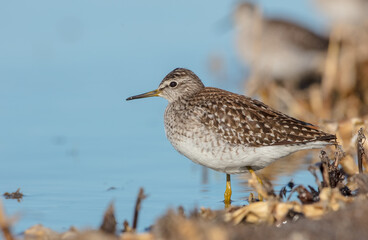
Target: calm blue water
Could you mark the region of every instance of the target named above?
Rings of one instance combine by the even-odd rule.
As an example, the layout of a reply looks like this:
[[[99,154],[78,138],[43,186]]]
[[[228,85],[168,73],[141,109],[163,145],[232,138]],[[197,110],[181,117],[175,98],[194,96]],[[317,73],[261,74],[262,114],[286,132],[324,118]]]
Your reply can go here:
[[[1,199],[8,215],[20,215],[14,231],[18,233],[35,224],[40,223],[59,231],[68,229],[72,224],[78,227],[99,226],[104,210],[111,201],[115,203],[118,223],[132,219],[134,204],[139,187],[144,187],[149,197],[144,201],[139,221],[140,231],[147,227],[170,207],[184,206],[187,210],[202,206],[221,209],[225,182],[225,175],[209,171],[208,183],[202,183],[202,168],[177,153],[165,138],[163,126],[163,114],[167,100],[157,98],[130,102],[125,101],[125,97],[155,89],[163,77],[175,67],[187,67],[197,73],[207,85],[220,87],[239,92],[246,71],[239,62],[234,47],[233,33],[229,16],[236,1],[173,1],[169,0],[147,1],[71,1],[10,1],[0,0],[0,133],[0,193],[11,192],[20,187],[25,196],[23,202]],[[287,16],[318,30],[324,29],[320,21],[312,12],[312,7],[305,2],[288,0],[280,2],[264,1],[267,14]],[[218,81],[209,69],[209,56],[218,56],[223,59],[228,81]],[[233,198],[236,204],[244,204],[249,191],[240,179],[233,177]],[[280,177],[275,183],[284,184],[293,177],[296,182],[314,181],[302,165],[302,170],[293,175]],[[117,189],[108,191],[111,186]]]

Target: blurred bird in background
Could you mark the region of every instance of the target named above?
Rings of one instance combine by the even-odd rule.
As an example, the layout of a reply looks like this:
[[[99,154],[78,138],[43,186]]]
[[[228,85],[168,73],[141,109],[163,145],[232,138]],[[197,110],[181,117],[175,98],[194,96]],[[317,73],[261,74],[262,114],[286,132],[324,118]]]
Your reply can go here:
[[[289,88],[303,88],[317,81],[320,81],[326,54],[329,42],[327,37],[320,35],[305,27],[285,19],[269,18],[262,15],[261,9],[257,6],[249,2],[243,2],[237,6],[234,13],[234,17],[236,32],[236,44],[240,56],[244,63],[250,67],[250,75],[246,89],[248,94],[253,95],[266,83],[272,81],[276,81]]]
[[[238,4],[233,13],[237,53],[245,66],[249,69],[250,73],[246,80],[246,93],[253,96],[258,95],[262,101],[295,117],[314,122],[326,119],[340,120],[364,115],[368,115],[368,59],[368,0],[309,0],[316,8],[316,14],[321,13],[328,22],[329,30],[324,33],[317,33],[312,30],[286,19],[271,18],[263,15],[261,7],[250,2],[243,2]]]

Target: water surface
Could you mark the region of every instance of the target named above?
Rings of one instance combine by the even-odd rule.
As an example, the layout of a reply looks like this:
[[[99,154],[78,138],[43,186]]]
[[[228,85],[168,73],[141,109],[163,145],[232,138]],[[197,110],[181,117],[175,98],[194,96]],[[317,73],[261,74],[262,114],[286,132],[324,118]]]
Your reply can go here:
[[[234,47],[234,38],[229,16],[235,4],[230,1],[91,1],[46,1],[36,0],[20,2],[2,1],[0,11],[0,27],[2,31],[0,41],[0,107],[1,111],[0,160],[0,193],[15,191],[19,187],[25,196],[22,202],[1,199],[8,215],[20,215],[14,230],[18,233],[35,224],[40,223],[59,231],[68,229],[72,225],[79,227],[94,227],[99,225],[104,211],[112,200],[115,204],[117,218],[120,226],[125,218],[131,221],[135,200],[139,187],[143,187],[149,197],[144,201],[139,221],[139,229],[143,230],[170,207],[175,208],[181,205],[187,210],[202,206],[218,209],[223,207],[222,199],[225,186],[225,175],[209,170],[207,182],[203,183],[202,168],[177,153],[166,139],[163,127],[163,114],[167,100],[156,98],[125,103],[125,97],[155,89],[163,77],[175,67],[189,67],[202,78],[205,84],[224,88],[240,93],[246,69],[239,63]],[[289,0],[283,9],[269,1],[263,1],[267,8],[266,13],[287,15],[318,29],[320,21],[310,13],[310,6],[303,0],[298,5]],[[276,186],[284,185],[292,178],[297,182],[313,182],[304,164],[295,173],[285,173],[273,181]],[[250,191],[243,178],[233,177],[233,198],[236,204],[245,204]],[[220,56],[225,63],[226,75],[223,82],[209,70],[209,56]]]

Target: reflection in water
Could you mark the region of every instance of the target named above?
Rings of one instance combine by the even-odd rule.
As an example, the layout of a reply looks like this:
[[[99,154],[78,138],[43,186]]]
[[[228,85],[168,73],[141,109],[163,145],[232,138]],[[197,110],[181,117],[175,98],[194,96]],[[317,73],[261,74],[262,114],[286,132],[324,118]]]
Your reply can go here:
[[[308,167],[318,160],[319,150],[312,150],[310,151],[306,151],[298,152],[278,160],[267,167],[257,172],[260,177],[266,181],[271,183],[274,187],[276,194],[292,180],[296,184],[310,185],[314,187],[315,183],[314,178],[308,170]],[[201,194],[201,198],[208,199],[215,199],[216,201],[221,202],[223,193],[223,181],[225,178],[226,174],[214,171],[205,167],[199,165],[193,164],[192,168],[196,175],[200,173],[201,185],[200,190]],[[234,197],[232,199],[235,204],[246,204],[250,193],[256,192],[253,188],[249,186],[248,181],[252,176],[249,174],[238,174],[233,176],[234,185],[233,190]],[[208,195],[217,194],[212,198]],[[218,205],[220,209],[224,206]]]
[[[264,169],[260,170],[260,174],[262,177],[271,181],[276,181],[282,176],[289,176],[298,171],[302,170],[304,166],[311,163],[312,157],[312,152],[314,151],[302,151],[288,156],[280,159],[274,162],[270,165]],[[313,152],[320,152],[317,150]]]
[[[201,167],[202,169],[202,175],[201,179],[202,179],[201,183],[203,184],[207,184],[208,182],[208,168],[203,166]]]

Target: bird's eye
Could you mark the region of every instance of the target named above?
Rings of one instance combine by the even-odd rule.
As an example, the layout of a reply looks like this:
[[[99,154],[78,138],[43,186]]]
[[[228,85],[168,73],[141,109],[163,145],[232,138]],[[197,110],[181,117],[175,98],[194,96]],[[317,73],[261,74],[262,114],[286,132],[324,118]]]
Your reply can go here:
[[[169,86],[172,87],[176,87],[177,86],[177,82],[173,81],[171,82],[170,82]]]

